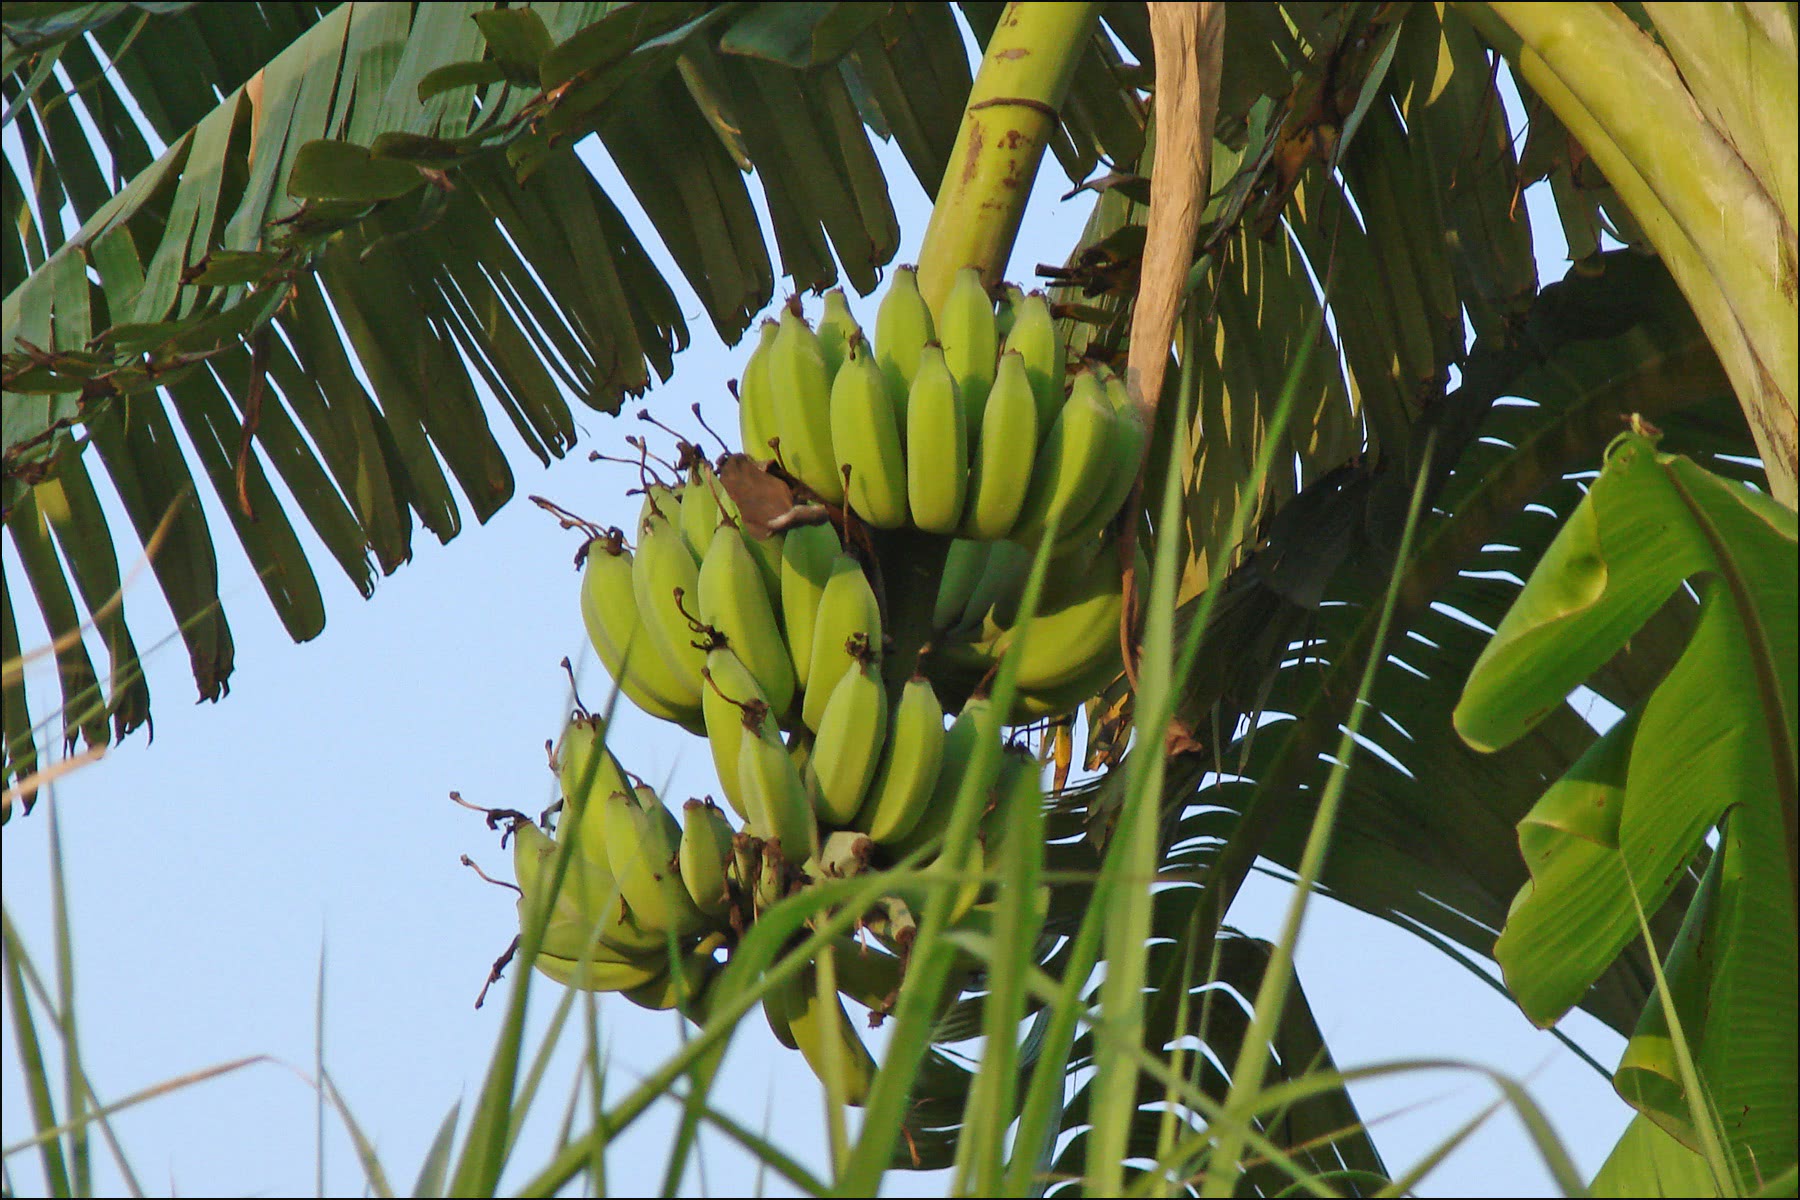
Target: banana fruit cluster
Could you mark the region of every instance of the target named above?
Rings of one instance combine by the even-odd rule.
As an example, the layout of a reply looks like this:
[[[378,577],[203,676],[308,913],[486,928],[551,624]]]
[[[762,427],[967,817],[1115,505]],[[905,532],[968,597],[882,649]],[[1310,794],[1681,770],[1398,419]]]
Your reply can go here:
[[[631,531],[596,530],[582,553],[581,612],[590,641],[622,694],[645,712],[706,738],[725,807],[693,799],[677,815],[611,756],[598,720],[578,713],[555,750],[564,803],[554,835],[521,821],[514,830],[522,928],[545,922],[535,967],[563,982],[702,1017],[717,961],[769,907],[816,880],[883,871],[913,856],[925,861],[860,918],[877,947],[841,938],[798,972],[768,986],[763,1005],[771,1029],[852,1104],[865,1096],[875,1067],[842,998],[885,1014],[902,982],[915,911],[947,888],[958,927],[980,927],[996,904],[989,884],[1010,837],[1041,838],[1045,800],[1038,761],[988,731],[1069,713],[1119,674],[1123,581],[1114,527],[1136,480],[1148,432],[1122,381],[1098,363],[1070,368],[1045,296],[1010,288],[998,311],[975,270],[962,271],[935,321],[909,268],[898,269],[869,339],[835,291],[814,327],[795,303],[764,325],[737,387],[744,454],[712,460],[682,440],[669,479],[656,478],[643,449],[641,506]],[[941,850],[960,796],[972,795],[981,815],[953,876]],[[1020,620],[1021,590],[1038,552],[1053,560],[1032,621]],[[996,716],[988,691],[998,665],[1011,656],[1018,665],[1012,706]],[[890,560],[925,545],[933,572]],[[952,976],[939,1003],[955,1001],[962,976]]]
[[[1044,294],[1012,290],[999,313],[974,267],[960,271],[936,322],[920,293],[912,270],[900,266],[878,310],[873,341],[855,324],[840,292],[829,293],[816,331],[794,303],[764,325],[739,385],[740,427],[746,454],[779,466],[821,501],[849,509],[876,530],[904,527],[977,541],[1011,540],[1031,549],[1050,536],[1055,556],[1086,545],[1110,524],[1127,498],[1137,475],[1148,430],[1122,382],[1097,366],[1067,376],[1065,350]]]
[[[542,922],[534,968],[565,986],[620,993],[645,1009],[677,1009],[697,1021],[705,1021],[709,985],[720,968],[716,957],[764,911],[810,879],[851,875],[873,869],[877,841],[865,832],[827,833],[803,864],[786,857],[778,837],[737,830],[711,800],[687,800],[678,821],[654,791],[626,771],[606,746],[602,721],[579,711],[568,722],[552,756],[562,792],[560,821],[552,834],[521,818],[510,823],[521,930]],[[879,1015],[890,1009],[904,976],[903,951],[911,929],[910,912],[927,899],[922,886],[882,904],[871,925],[889,952],[840,937],[829,947],[831,988],[823,988],[821,961],[770,987],[762,1001],[769,1024],[783,1044],[801,1051],[816,1073],[834,1072],[839,1096],[860,1105],[876,1066],[840,997],[847,996]],[[972,701],[946,735],[941,711],[919,699],[930,692],[908,686],[900,722],[909,731],[901,744],[926,751],[929,768],[892,772],[892,796],[869,809],[890,853],[904,853],[941,834],[955,792],[931,809],[911,798],[964,785],[984,700]],[[1043,805],[1035,759],[1009,750],[985,782],[990,794],[977,849],[996,854],[1006,833],[992,816],[1012,804]],[[959,885],[953,919],[966,925],[984,920],[994,901],[975,880]],[[945,814],[933,825],[919,822],[928,810]],[[914,747],[914,735],[926,735],[926,746]],[[984,865],[979,852],[968,870]]]

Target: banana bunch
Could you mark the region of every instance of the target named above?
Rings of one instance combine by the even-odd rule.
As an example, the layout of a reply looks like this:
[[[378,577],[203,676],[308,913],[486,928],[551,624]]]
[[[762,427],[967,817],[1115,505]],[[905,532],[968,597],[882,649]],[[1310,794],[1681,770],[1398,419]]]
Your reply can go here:
[[[818,330],[809,327],[796,300],[763,327],[739,385],[740,429],[746,454],[780,467],[821,502],[846,507],[876,530],[906,527],[978,541],[1014,540],[1030,549],[1053,532],[1057,554],[1091,541],[1118,514],[1136,478],[1147,430],[1122,381],[1098,366],[1066,379],[1065,350],[1045,296],[1011,287],[999,314],[974,267],[960,272],[936,321],[920,293],[912,269],[900,267],[879,307],[872,344],[851,316],[840,291],[828,292]]]

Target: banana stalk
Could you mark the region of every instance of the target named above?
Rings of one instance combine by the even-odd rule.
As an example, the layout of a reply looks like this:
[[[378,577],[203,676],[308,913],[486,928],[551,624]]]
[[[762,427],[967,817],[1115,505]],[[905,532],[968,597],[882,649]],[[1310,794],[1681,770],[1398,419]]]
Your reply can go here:
[[[1101,5],[1090,3],[1042,4],[1009,3],[986,48],[922,243],[918,275],[919,287],[935,317],[941,315],[956,272],[967,265],[979,268],[985,284],[996,284],[1010,254],[1041,158],[1078,63],[1094,33]]]

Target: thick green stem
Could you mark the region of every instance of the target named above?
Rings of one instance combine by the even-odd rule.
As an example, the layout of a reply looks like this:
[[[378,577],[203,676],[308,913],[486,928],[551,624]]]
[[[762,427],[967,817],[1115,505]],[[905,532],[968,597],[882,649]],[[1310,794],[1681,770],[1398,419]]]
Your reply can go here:
[[[1101,5],[1088,3],[1010,3],[989,40],[923,241],[918,274],[919,287],[934,314],[939,312],[957,271],[966,266],[979,267],[987,284],[997,283],[1010,254],[1043,152],[1077,65],[1095,28]]]

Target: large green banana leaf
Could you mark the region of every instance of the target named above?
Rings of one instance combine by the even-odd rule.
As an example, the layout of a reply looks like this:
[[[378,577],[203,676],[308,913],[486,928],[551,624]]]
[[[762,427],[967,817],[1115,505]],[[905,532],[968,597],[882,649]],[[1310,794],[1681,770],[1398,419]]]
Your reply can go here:
[[[605,413],[669,373],[689,335],[673,294],[619,210],[570,149],[595,131],[722,336],[731,343],[772,297],[776,272],[747,187],[753,172],[772,219],[780,271],[795,288],[826,288],[842,274],[867,294],[900,236],[869,136],[893,137],[929,194],[941,179],[971,80],[961,37],[948,5],[440,4],[8,6],[5,113],[23,153],[5,158],[4,409],[0,442],[0,507],[60,656],[65,738],[121,736],[148,718],[149,694],[118,588],[121,545],[97,507],[92,472],[110,476],[179,625],[202,698],[222,696],[233,668],[233,639],[217,590],[216,535],[189,496],[204,472],[291,637],[305,641],[324,628],[324,602],[295,528],[304,521],[363,594],[408,559],[415,521],[446,542],[462,525],[457,493],[483,522],[514,495],[513,473],[476,391],[479,377],[520,441],[543,462],[567,452],[576,435],[569,397]],[[1141,105],[1108,39],[1095,37],[1081,72],[1088,101],[1059,134],[1070,167],[1136,154],[1143,141]],[[7,676],[7,779],[26,774],[37,759],[21,684]],[[92,616],[109,659],[99,670],[75,631]],[[272,469],[295,499],[291,511],[275,496]]]

